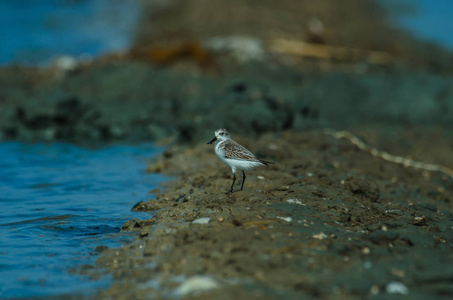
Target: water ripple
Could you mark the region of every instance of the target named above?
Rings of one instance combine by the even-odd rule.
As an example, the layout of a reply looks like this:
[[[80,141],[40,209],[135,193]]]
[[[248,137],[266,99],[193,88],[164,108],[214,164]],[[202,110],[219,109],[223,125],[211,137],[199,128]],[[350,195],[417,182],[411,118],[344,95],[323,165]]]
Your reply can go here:
[[[123,223],[128,219],[150,217],[145,213],[131,213],[131,207],[137,202],[149,199],[148,191],[156,187],[164,178],[158,175],[145,173],[146,161],[163,150],[150,144],[135,146],[112,146],[93,150],[62,143],[48,144],[27,144],[11,143],[0,143],[0,224],[0,298],[49,296],[83,290],[92,292],[96,287],[109,285],[109,278],[94,282],[82,276],[71,274],[70,269],[82,264],[93,263],[98,253],[94,250],[97,246],[117,247],[133,238],[126,233],[118,234]]]

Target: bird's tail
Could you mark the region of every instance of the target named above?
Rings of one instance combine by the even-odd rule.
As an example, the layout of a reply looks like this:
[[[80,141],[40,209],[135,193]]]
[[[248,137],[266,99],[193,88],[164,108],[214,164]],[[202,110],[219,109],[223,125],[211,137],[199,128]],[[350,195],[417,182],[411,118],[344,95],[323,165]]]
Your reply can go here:
[[[274,164],[274,162],[267,161],[259,159],[261,160],[258,160],[266,166],[269,166],[270,164]]]

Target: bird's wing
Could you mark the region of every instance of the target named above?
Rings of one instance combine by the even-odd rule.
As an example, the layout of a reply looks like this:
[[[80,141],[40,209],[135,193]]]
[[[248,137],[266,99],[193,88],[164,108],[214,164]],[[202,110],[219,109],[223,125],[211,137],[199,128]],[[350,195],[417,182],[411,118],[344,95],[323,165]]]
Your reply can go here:
[[[233,140],[229,140],[228,142],[224,143],[224,150],[225,156],[226,158],[242,160],[257,161],[257,162],[261,161],[259,160],[247,149]]]

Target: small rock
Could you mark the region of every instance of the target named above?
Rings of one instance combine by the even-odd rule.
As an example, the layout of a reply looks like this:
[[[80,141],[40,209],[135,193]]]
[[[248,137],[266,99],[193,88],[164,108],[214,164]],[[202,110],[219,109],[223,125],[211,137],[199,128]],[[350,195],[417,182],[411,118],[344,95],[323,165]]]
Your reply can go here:
[[[236,219],[233,219],[232,222],[233,225],[236,226],[241,226],[242,224],[242,222]]]
[[[399,234],[397,232],[391,231],[377,230],[369,235],[369,240],[376,244],[384,244],[384,245],[392,242],[398,238],[399,236]]]
[[[425,216],[415,216],[412,222],[413,225],[418,226],[425,226],[429,225]]]
[[[302,203],[302,201],[298,199],[289,199],[285,201],[289,202],[288,203],[301,205],[306,206],[306,204]]]
[[[75,70],[79,63],[77,59],[75,57],[67,55],[62,55],[60,56],[55,58],[52,63],[52,66],[58,70],[64,72]]]
[[[124,223],[122,227],[122,231],[131,231],[137,228],[141,228],[140,227],[139,223],[137,219],[133,219],[135,220],[129,220]]]
[[[319,240],[322,240],[328,237],[327,235],[321,232],[321,233],[313,235],[312,237]]]
[[[194,294],[207,291],[212,289],[219,288],[219,284],[213,278],[206,276],[193,276],[184,282],[177,288],[176,293],[180,296],[185,296],[190,294]]]
[[[399,282],[391,282],[387,284],[386,288],[386,292],[390,294],[396,294],[407,295],[409,292],[409,290],[403,283]]]
[[[362,249],[362,253],[366,255],[370,253],[371,249],[370,251],[370,248],[366,247]]]
[[[420,208],[429,210],[433,212],[437,212],[437,208],[434,204],[428,203],[422,203],[414,205]]]
[[[152,227],[148,226],[143,228],[142,228],[140,232],[140,237],[142,237],[142,238],[147,236],[151,233]]]
[[[134,205],[131,211],[136,212],[140,212],[151,211],[155,210],[155,208],[151,203],[152,200],[146,202],[142,201],[141,201]]]
[[[236,58],[240,62],[257,61],[263,60],[266,53],[263,47],[263,42],[255,37],[243,36],[228,36],[224,37],[216,37],[212,38],[205,42],[205,47],[211,50],[225,53],[229,53],[232,57]]]
[[[345,188],[349,190],[355,194],[369,199],[374,202],[375,202],[379,199],[380,195],[380,190],[377,184],[369,180],[362,179],[357,177],[350,177],[345,180]]]
[[[104,245],[98,245],[95,249],[95,250],[97,253],[101,253],[110,248]]]
[[[287,222],[291,222],[293,219],[290,217],[283,217],[277,216],[276,218],[283,220]]]
[[[203,217],[205,218],[200,218],[196,219],[193,221],[192,222],[192,223],[197,224],[208,224],[210,222],[210,218],[208,217]]]
[[[371,295],[375,295],[379,294],[379,290],[380,290],[378,285],[373,285],[370,289],[370,293]]]

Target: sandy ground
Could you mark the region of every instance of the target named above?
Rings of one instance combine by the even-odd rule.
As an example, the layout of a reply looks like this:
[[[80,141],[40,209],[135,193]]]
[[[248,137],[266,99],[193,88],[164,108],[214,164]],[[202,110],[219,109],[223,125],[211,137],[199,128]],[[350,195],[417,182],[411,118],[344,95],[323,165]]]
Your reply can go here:
[[[157,197],[135,205],[133,211],[149,211],[154,214],[150,220],[126,222],[122,229],[136,231],[141,238],[122,249],[107,249],[98,261],[98,266],[107,269],[115,278],[114,286],[98,294],[98,298],[139,299],[181,298],[186,299],[359,299],[370,297],[378,299],[393,299],[406,295],[412,299],[447,299],[453,295],[452,272],[448,266],[453,262],[453,217],[452,212],[453,178],[441,172],[431,172],[388,162],[360,149],[346,139],[338,139],[320,130],[302,133],[286,132],[280,135],[268,134],[258,140],[238,139],[260,157],[274,161],[271,167],[257,169],[248,174],[244,189],[226,196],[232,178],[230,169],[221,163],[215,155],[212,145],[201,144],[193,148],[168,149],[156,162],[149,166],[149,172],[163,172],[175,178],[160,190],[152,191]],[[235,189],[240,187],[240,177]]]

